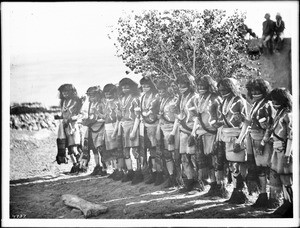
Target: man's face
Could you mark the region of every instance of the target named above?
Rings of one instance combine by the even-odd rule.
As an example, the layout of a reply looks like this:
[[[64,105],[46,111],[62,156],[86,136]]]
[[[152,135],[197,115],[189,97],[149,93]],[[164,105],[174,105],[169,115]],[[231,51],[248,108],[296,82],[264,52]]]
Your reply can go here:
[[[159,89],[158,92],[160,97],[163,97],[167,94],[165,89]]]
[[[109,92],[105,92],[104,94],[106,99],[112,99],[113,98],[113,94]]]
[[[96,95],[92,93],[87,95],[89,96],[89,99],[90,102],[95,102],[96,100]]]
[[[198,92],[201,96],[201,94],[205,94],[208,90],[207,86],[206,86],[202,84],[198,85],[197,88]]]
[[[231,91],[230,90],[230,89],[225,87],[222,85],[220,85],[218,89],[220,94],[221,94],[222,97],[229,95]]]
[[[251,90],[251,94],[252,96],[254,101],[260,100],[263,96],[263,94],[258,88],[254,88]]]
[[[260,90],[256,88],[255,88],[251,90],[252,97],[253,95],[256,96],[254,95],[258,95],[262,94]]]
[[[181,94],[185,93],[188,89],[188,85],[184,83],[180,83],[179,86],[179,91]]]
[[[277,110],[280,109],[281,105],[279,102],[273,99],[272,100],[273,107]]]
[[[68,98],[70,95],[70,91],[62,91],[62,95],[64,98]]]
[[[149,84],[143,84],[142,87],[143,92],[147,93],[148,92],[152,89],[151,88]]]
[[[129,94],[130,92],[130,86],[128,85],[124,85],[120,88],[122,88],[122,92],[125,94]]]
[[[270,15],[269,14],[265,14],[265,17],[263,17],[267,20],[271,19],[270,18]]]

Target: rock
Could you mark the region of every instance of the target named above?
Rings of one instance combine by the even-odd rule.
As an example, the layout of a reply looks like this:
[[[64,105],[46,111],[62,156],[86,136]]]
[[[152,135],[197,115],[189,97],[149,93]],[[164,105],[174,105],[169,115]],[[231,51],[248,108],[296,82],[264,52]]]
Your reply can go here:
[[[77,217],[82,215],[82,212],[78,209],[72,209],[71,212],[73,215]]]
[[[67,194],[61,196],[63,201],[67,206],[74,207],[81,210],[86,218],[93,217],[95,217],[103,213],[106,213],[108,210],[109,209],[105,206],[98,204],[92,203],[81,198],[75,195]]]
[[[33,129],[34,131],[38,131],[39,129],[36,123],[33,124]]]

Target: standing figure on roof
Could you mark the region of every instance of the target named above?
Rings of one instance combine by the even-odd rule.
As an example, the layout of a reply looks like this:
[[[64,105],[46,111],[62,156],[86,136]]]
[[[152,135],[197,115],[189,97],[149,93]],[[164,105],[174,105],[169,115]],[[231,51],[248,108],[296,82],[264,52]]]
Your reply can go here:
[[[89,99],[89,104],[87,116],[82,120],[82,125],[86,126],[87,128],[84,140],[83,155],[83,160],[88,162],[90,159],[90,150],[93,151],[95,163],[96,165],[93,170],[91,174],[92,176],[99,175],[103,176],[107,175],[106,170],[106,166],[102,158],[104,149],[104,124],[103,105],[102,101],[103,95],[100,86],[93,86],[89,87],[86,93]]]
[[[218,129],[218,133],[217,137],[225,143],[225,152],[226,158],[228,162],[229,169],[232,175],[232,180],[234,189],[229,200],[225,201],[234,204],[243,204],[247,201],[247,197],[243,191],[246,174],[247,170],[246,163],[247,155],[246,146],[243,138],[239,138],[243,124],[244,119],[246,118],[247,112],[247,105],[245,99],[240,95],[239,86],[238,82],[232,78],[223,78],[218,84],[218,89],[223,99],[221,106],[221,117],[223,121],[223,126]],[[234,144],[237,143],[241,144],[240,150],[234,150]]]
[[[161,81],[157,83],[157,87],[159,95],[160,102],[158,119],[159,117],[159,122],[157,130],[157,135],[158,145],[162,151],[162,156],[165,161],[167,170],[169,175],[168,181],[165,187],[168,188],[173,187],[177,185],[177,179],[181,174],[180,162],[179,149],[179,131],[176,132],[174,136],[176,139],[171,142],[169,141],[170,133],[172,132],[174,123],[177,115],[179,114],[179,97],[175,96],[168,90],[169,86],[166,81]]]
[[[55,119],[61,119],[58,130],[58,136],[57,140],[58,150],[58,154],[56,160],[59,164],[63,163],[67,163],[66,152],[66,148],[68,149],[68,153],[73,163],[73,167],[71,168],[70,173],[77,173],[79,172],[81,149],[81,135],[77,121],[82,107],[83,101],[82,99],[78,97],[76,88],[71,84],[62,84],[58,89],[60,93],[60,98],[61,116],[55,116]]]
[[[156,153],[158,152],[156,136],[157,129],[158,125],[159,103],[159,99],[156,88],[151,79],[147,78],[143,78],[140,80],[140,84],[142,87],[143,94],[141,97],[141,123],[140,128],[141,142],[141,152],[145,157],[145,158],[149,157],[149,159],[151,170],[151,174],[150,178],[144,183],[149,184],[154,183],[155,186],[162,184],[164,181],[162,167],[162,158],[160,153]]]
[[[248,161],[248,171],[247,178],[254,181],[258,179],[259,185],[260,186],[258,200],[251,206],[255,208],[264,207],[268,207],[269,203],[267,192],[267,175],[270,170],[270,162],[272,151],[272,144],[270,141],[270,137],[271,133],[270,129],[272,125],[273,121],[273,117],[274,111],[271,103],[268,99],[268,95],[271,90],[271,88],[268,82],[260,78],[256,79],[253,79],[247,82],[246,87],[248,92],[248,96],[253,102],[252,107],[247,117],[244,121],[243,129],[240,138],[243,138],[249,131],[250,137],[250,143],[251,147],[249,149],[248,154],[252,154],[254,158],[254,165],[250,164],[249,158]],[[238,152],[241,148],[240,144],[236,144],[234,149]]]
[[[263,23],[262,26],[263,30],[262,37],[262,42],[263,46],[269,48],[270,51],[272,51],[273,47],[272,43],[273,43],[272,41],[274,33],[275,25],[274,21],[270,19],[270,14],[268,13],[266,13],[264,17],[266,19]]]
[[[194,102],[198,118],[195,119],[193,130],[190,137],[191,139],[196,138],[197,142],[196,157],[198,168],[198,178],[201,183],[207,176],[211,181],[211,187],[209,191],[206,195],[212,197],[216,196],[226,198],[227,196],[227,192],[225,188],[224,177],[224,156],[219,156],[213,148],[216,138],[218,127],[220,127],[220,115],[221,97],[218,95],[217,82],[213,80],[210,76],[206,75],[196,80],[198,95],[194,97]]]
[[[119,137],[122,141],[123,149],[123,153],[127,170],[127,173],[124,175],[123,171],[117,173],[115,179],[117,180],[121,178],[123,183],[124,182],[132,181],[132,185],[143,181],[143,176],[141,170],[141,166],[139,148],[139,130],[140,114],[140,110],[139,93],[138,84],[132,80],[128,78],[124,78],[119,82],[119,86],[121,90],[120,104],[121,114],[121,118],[118,133]],[[136,160],[137,168],[136,172],[134,172],[131,157],[131,151],[135,160]]]
[[[118,145],[117,134],[118,134],[119,124],[121,117],[120,105],[119,100],[117,96],[117,86],[112,84],[108,84],[104,86],[103,91],[105,98],[104,104],[105,124],[105,134],[106,156],[105,160],[107,167],[110,163],[113,169],[113,173],[108,177],[114,179],[119,172],[123,172],[124,166],[124,162],[123,151],[119,148],[123,148]]]
[[[183,78],[178,79],[178,83],[180,96],[179,101],[179,114],[176,119],[171,133],[169,138],[173,139],[178,127],[179,127],[179,151],[181,159],[182,167],[183,174],[185,175],[184,184],[184,188],[180,189],[180,193],[186,193],[192,191],[194,187],[195,183],[194,179],[196,175],[195,169],[197,168],[195,154],[195,149],[196,149],[195,145],[189,145],[188,139],[192,132],[195,119],[197,118],[193,104],[192,100],[195,95],[195,93],[190,81],[185,77],[181,77]]]
[[[288,90],[281,88],[277,88],[272,90],[269,96],[273,104],[273,106],[277,111],[275,115],[272,127],[273,153],[271,159],[271,171],[276,173],[278,175],[270,175],[270,179],[271,187],[281,185],[283,189],[283,194],[284,198],[283,203],[273,214],[277,216],[278,215],[285,218],[293,218],[293,192],[292,188],[293,180],[293,159],[292,142],[293,138],[292,127],[292,97]]]
[[[282,45],[282,43],[284,35],[283,33],[285,29],[285,24],[279,12],[278,14],[277,12],[276,17],[276,18],[274,30],[274,48],[275,52],[277,52],[281,49]]]

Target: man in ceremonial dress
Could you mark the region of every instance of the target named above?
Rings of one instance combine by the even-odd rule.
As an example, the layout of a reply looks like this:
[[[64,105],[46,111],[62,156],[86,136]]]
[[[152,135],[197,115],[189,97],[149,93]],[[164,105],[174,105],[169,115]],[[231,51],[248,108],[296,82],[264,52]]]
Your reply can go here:
[[[227,202],[235,204],[244,204],[248,199],[243,191],[246,174],[247,170],[246,163],[247,157],[247,153],[245,143],[243,138],[238,142],[237,141],[242,129],[244,119],[246,118],[247,110],[246,111],[247,106],[246,102],[240,94],[239,89],[238,83],[235,79],[231,78],[223,78],[218,84],[218,89],[223,99],[221,107],[221,117],[223,121],[223,126],[219,128],[218,132],[218,136],[225,144],[225,152],[226,158],[228,162],[229,169],[232,175],[232,180],[234,188],[230,198]],[[241,150],[234,150],[234,144],[236,143],[241,143]]]
[[[168,90],[169,87],[166,81],[160,81],[157,83],[157,87],[160,99],[159,118],[159,122],[157,130],[157,134],[158,146],[162,151],[163,159],[165,160],[166,166],[169,176],[167,184],[164,186],[167,188],[173,187],[177,185],[177,181],[180,177],[181,173],[180,167],[179,146],[179,131],[176,132],[174,137],[177,139],[172,142],[173,143],[169,143],[169,136],[173,129],[173,127],[176,117],[179,113],[179,98],[173,94]]]
[[[221,97],[218,95],[217,84],[210,76],[206,75],[197,80],[197,91],[198,95],[195,97],[194,102],[198,118],[195,119],[193,131],[190,137],[191,139],[196,138],[197,143],[196,158],[198,166],[198,179],[202,182],[207,176],[211,182],[211,187],[209,191],[205,196],[212,196],[210,197],[218,196],[224,198],[228,195],[224,184],[224,158],[218,156],[217,151],[212,150],[216,139],[217,131],[219,124],[221,100]]]
[[[152,81],[148,78],[142,78],[140,81],[141,87],[142,85],[143,94],[141,97],[141,116],[140,135],[143,136],[141,142],[143,152],[148,155],[151,169],[151,173],[150,178],[144,183],[149,184],[154,183],[155,186],[162,184],[164,181],[162,169],[162,159],[161,154],[158,153],[156,134],[158,125],[159,103],[159,99],[156,88]]]

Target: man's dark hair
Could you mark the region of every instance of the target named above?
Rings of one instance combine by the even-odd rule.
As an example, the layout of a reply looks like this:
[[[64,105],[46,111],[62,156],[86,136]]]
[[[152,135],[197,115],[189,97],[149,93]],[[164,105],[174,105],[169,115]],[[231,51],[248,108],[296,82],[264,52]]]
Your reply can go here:
[[[218,93],[217,83],[212,77],[208,75],[205,75],[201,77],[196,79],[196,84],[201,85],[203,85],[209,89],[207,90],[211,93],[216,94]]]
[[[240,96],[239,88],[237,84],[235,84],[233,80],[230,78],[224,78],[220,80],[217,85],[218,89],[221,85],[224,87],[230,90],[230,92],[234,94],[236,96]]]
[[[122,91],[122,86],[127,85],[128,85],[131,91],[131,94],[134,96],[139,96],[140,92],[138,88],[138,84],[131,79],[129,78],[124,78],[120,80],[119,85],[119,95],[122,96],[125,94]]]
[[[279,104],[280,104],[282,108],[285,108],[290,111],[292,110],[292,97],[290,93],[287,89],[283,88],[274,88],[270,93],[268,97],[270,101],[275,101]]]
[[[254,90],[259,90],[263,95],[263,97],[265,97],[270,93],[271,89],[270,83],[265,80],[260,78],[256,78],[258,79],[253,79],[249,80],[246,84],[247,94],[251,100],[252,99],[253,99],[252,93],[250,93]]]

